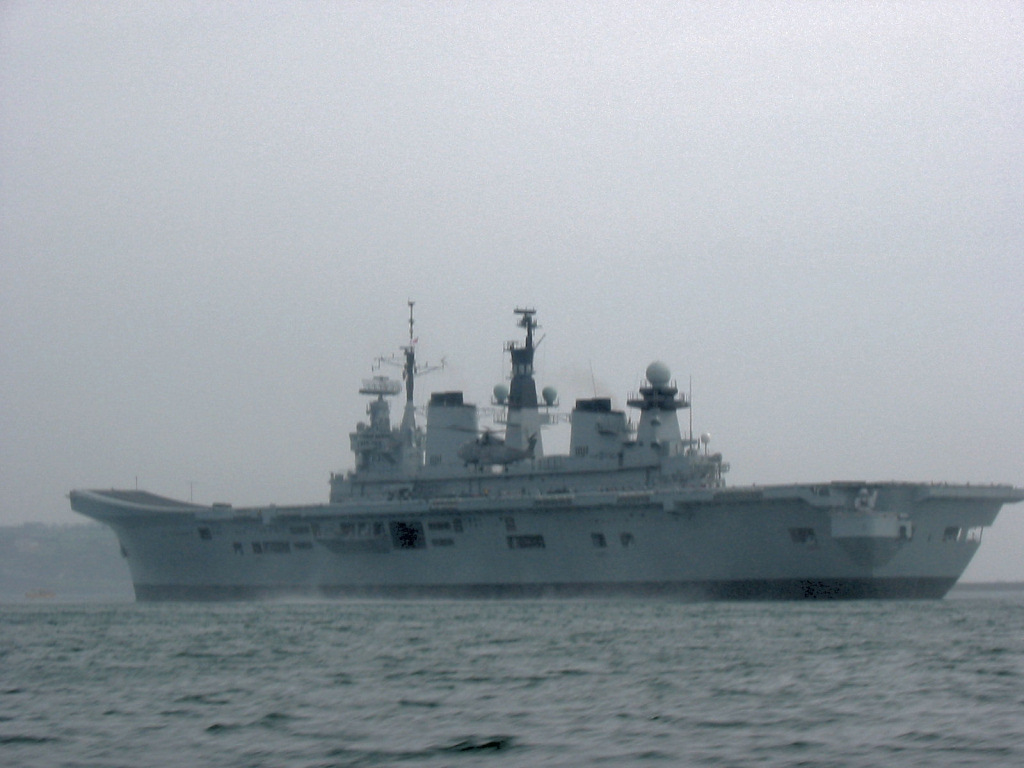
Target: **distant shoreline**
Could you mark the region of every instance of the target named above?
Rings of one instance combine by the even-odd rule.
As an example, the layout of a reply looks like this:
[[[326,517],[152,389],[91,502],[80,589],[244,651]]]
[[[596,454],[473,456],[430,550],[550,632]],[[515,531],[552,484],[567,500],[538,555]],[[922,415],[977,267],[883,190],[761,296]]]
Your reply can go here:
[[[1024,591],[1024,582],[1016,581],[1008,582],[975,582],[957,583],[950,592],[977,592],[1000,591]]]

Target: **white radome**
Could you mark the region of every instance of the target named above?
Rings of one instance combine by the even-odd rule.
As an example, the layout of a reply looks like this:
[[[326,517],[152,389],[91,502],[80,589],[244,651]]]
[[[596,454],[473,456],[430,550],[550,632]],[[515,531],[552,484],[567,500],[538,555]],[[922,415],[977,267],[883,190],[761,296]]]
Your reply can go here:
[[[646,376],[649,382],[654,386],[663,386],[668,384],[671,377],[671,373],[669,367],[664,363],[660,361],[655,361],[650,363],[646,370]]]

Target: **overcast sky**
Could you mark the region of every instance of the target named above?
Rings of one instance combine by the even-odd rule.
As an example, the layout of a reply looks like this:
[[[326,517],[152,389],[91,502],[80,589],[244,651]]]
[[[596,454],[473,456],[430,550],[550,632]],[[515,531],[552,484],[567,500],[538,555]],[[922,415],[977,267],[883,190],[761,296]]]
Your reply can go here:
[[[168,496],[240,503],[324,502],[330,472],[352,467],[347,434],[365,414],[357,389],[374,359],[405,342],[407,299],[415,299],[421,360],[448,362],[418,390],[461,389],[482,405],[506,372],[502,343],[519,336],[512,308],[533,305],[546,335],[538,354],[538,383],[558,387],[564,407],[596,390],[621,406],[651,360],[662,358],[685,387],[692,376],[695,425],[732,464],[730,484],[890,479],[1024,484],[1024,7],[1019,3],[284,3],[5,2],[0,10],[0,523],[76,521],[64,495],[75,487],[142,487]],[[1024,505],[1005,508],[966,577],[1024,579]],[[568,437],[547,433],[549,453]]]

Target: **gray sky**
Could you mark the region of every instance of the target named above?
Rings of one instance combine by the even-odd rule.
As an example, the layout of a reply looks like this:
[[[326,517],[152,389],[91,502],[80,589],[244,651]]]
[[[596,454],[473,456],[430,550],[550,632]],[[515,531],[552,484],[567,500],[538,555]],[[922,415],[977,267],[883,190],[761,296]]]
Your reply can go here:
[[[407,298],[416,299],[421,359],[449,361],[419,391],[462,388],[480,404],[505,374],[502,343],[517,336],[512,307],[534,305],[546,336],[538,355],[539,383],[558,386],[564,406],[597,390],[622,404],[652,358],[664,359],[682,383],[693,377],[694,423],[732,463],[731,483],[891,479],[1024,483],[1024,9],[1020,4],[636,3],[7,3],[0,18],[0,523],[75,521],[63,494],[79,487],[139,487],[204,502],[280,503],[325,501],[329,471],[351,467],[347,433],[365,414],[356,390],[374,358],[404,342]],[[1024,579],[1024,506],[1004,508],[967,577]],[[547,434],[548,452],[568,438]]]

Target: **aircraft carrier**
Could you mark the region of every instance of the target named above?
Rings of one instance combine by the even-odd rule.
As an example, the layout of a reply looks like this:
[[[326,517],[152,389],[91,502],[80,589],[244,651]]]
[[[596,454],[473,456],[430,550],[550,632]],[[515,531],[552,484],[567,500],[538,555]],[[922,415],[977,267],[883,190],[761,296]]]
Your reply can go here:
[[[119,538],[138,600],[246,599],[277,596],[512,597],[636,595],[700,599],[941,598],[964,571],[1003,504],[1024,500],[1024,488],[903,482],[848,482],[730,487],[723,481],[729,465],[709,449],[707,436],[683,430],[678,416],[691,406],[663,362],[650,363],[638,391],[627,399],[636,421],[603,397],[577,399],[570,415],[571,433],[568,455],[544,455],[541,428],[559,421],[556,390],[546,387],[538,394],[534,377],[537,319],[534,309],[514,310],[525,337],[506,344],[511,364],[510,382],[496,386],[489,405],[499,429],[480,429],[481,411],[458,391],[432,392],[426,405],[425,429],[418,426],[414,382],[425,369],[417,363],[410,301],[409,340],[398,359],[403,381],[376,374],[362,383],[369,419],[349,435],[355,468],[331,476],[329,501],[324,504],[235,508],[228,504],[198,505],[137,490],[77,490],[70,492],[71,509],[110,526]],[[390,400],[405,393],[401,423],[392,426]]]

